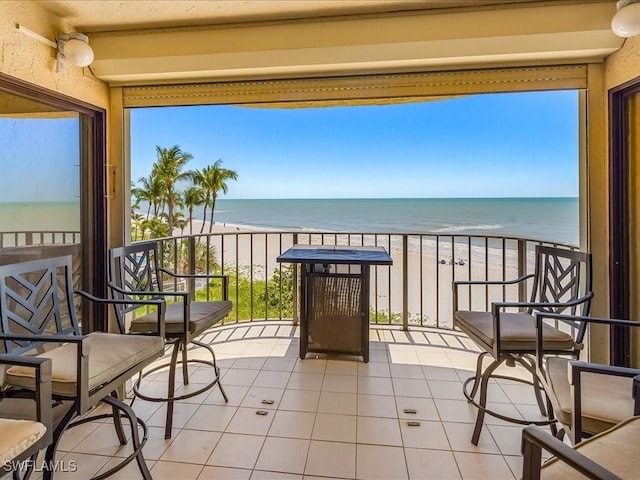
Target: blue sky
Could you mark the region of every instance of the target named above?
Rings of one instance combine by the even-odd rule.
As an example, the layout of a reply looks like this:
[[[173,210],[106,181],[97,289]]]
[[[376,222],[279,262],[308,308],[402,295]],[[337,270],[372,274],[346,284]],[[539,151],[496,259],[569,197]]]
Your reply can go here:
[[[0,202],[46,201],[55,202],[79,202],[79,118],[73,117],[52,119],[4,118],[0,119],[0,166],[3,175],[0,181]]]
[[[382,106],[281,109],[217,106],[134,109],[131,113],[131,135],[132,181],[148,175],[155,157],[155,146],[168,147],[177,145],[194,156],[188,168],[199,169],[222,158],[223,166],[238,171],[239,180],[230,183],[227,198],[347,198],[514,197],[574,197],[578,195],[578,95],[576,91],[476,95],[432,102]]]

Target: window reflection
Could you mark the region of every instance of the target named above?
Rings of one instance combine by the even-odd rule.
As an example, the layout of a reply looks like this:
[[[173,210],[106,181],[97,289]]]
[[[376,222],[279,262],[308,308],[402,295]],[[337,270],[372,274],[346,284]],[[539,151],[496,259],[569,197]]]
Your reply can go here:
[[[30,245],[40,245],[80,243],[80,179],[79,175],[80,155],[80,119],[78,113],[59,111],[52,107],[11,95],[3,93],[0,97],[0,170],[2,174],[0,182],[0,248]]]

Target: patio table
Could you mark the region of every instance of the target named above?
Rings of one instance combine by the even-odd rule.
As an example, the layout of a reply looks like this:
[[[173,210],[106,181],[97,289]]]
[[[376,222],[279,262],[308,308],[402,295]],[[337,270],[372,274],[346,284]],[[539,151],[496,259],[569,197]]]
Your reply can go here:
[[[325,246],[295,245],[276,258],[279,263],[295,263],[301,265],[300,320],[300,358],[305,359],[307,352],[339,353],[363,356],[364,363],[369,361],[369,315],[370,265],[392,265],[392,259],[383,247]]]

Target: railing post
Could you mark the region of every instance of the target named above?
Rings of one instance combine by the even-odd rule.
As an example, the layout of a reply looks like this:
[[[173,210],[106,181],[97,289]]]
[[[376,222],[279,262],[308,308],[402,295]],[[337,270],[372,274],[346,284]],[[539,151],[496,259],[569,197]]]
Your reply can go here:
[[[518,277],[521,277],[527,274],[527,241],[522,239],[518,239]],[[518,287],[518,302],[527,302],[527,282],[519,282]]]
[[[299,285],[298,264],[293,263],[293,268],[292,297],[293,295],[292,308],[293,310],[292,315],[293,325],[296,326],[299,324],[299,314],[298,310],[299,304]],[[293,237],[293,245],[298,244],[298,234],[294,232]]]
[[[402,296],[403,308],[402,314],[403,330],[406,331],[408,330],[408,318],[409,314],[408,301],[408,254],[409,256],[408,247],[408,235],[403,233],[402,242],[403,246],[402,285],[403,283]]]
[[[196,253],[195,236],[192,235],[188,237],[188,274],[193,276],[196,272]],[[189,292],[192,292],[193,299],[195,299],[195,278],[187,278],[187,288]]]

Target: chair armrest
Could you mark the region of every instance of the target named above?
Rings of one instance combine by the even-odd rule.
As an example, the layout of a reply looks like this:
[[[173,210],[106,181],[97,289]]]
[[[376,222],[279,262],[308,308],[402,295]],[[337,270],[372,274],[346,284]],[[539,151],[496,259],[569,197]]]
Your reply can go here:
[[[194,274],[180,274],[169,270],[164,268],[159,268],[160,271],[169,275],[173,277],[180,278],[222,278],[220,279],[228,278],[228,275],[224,274],[210,274],[206,273]]]
[[[564,323],[571,324],[577,322],[602,324],[633,327],[640,327],[640,322],[636,321],[596,317],[591,317],[558,313],[538,311],[539,312],[535,312],[537,336],[536,347],[536,354],[538,361],[538,365],[540,372],[542,367],[542,359],[543,355],[542,342],[542,324],[544,319],[550,319],[560,321]]]
[[[484,281],[480,280],[457,280],[452,282],[453,286],[455,287],[463,285],[507,285],[519,283],[528,279],[533,278],[534,274],[530,274],[515,279],[507,280],[488,280]]]
[[[582,439],[582,400],[581,377],[582,373],[591,373],[603,375],[621,376],[622,377],[633,378],[633,386],[629,393],[630,397],[634,399],[634,415],[640,414],[640,399],[635,394],[636,390],[636,386],[640,384],[640,370],[631,368],[598,364],[581,361],[577,360],[569,361],[569,380],[573,393],[573,417],[572,421],[573,427],[574,443],[579,443]]]
[[[0,333],[0,340],[43,343],[71,343],[76,344],[76,396],[78,403],[77,411],[80,416],[89,410],[89,397],[88,386],[89,382],[88,359],[90,352],[90,341],[88,336],[78,335],[18,334]]]
[[[494,353],[498,359],[501,349],[500,320],[500,311],[507,308],[532,308],[530,309],[543,308],[553,309],[556,308],[568,308],[577,306],[587,301],[594,295],[590,292],[579,298],[566,302],[559,302],[555,303],[545,302],[493,302],[491,306],[491,310],[493,318],[494,328]],[[536,340],[536,353],[539,360],[541,359],[540,353],[543,352],[542,346],[542,320],[536,320],[536,329],[537,333]]]
[[[588,294],[573,300],[566,302],[492,302],[492,312],[495,317],[498,314],[499,310],[505,308],[519,308],[526,307],[534,309],[537,308],[567,308],[579,305],[585,302],[593,297],[593,295],[590,291]]]
[[[57,343],[72,343],[77,344],[81,355],[85,356],[89,354],[89,342],[86,336],[80,335],[39,334],[30,334],[26,333],[22,334],[4,333],[0,333],[0,340],[18,342]]]
[[[164,317],[166,310],[166,301],[162,298],[140,299],[106,299],[97,297],[87,292],[80,290],[75,290],[74,293],[93,302],[101,304],[118,305],[128,305],[153,306],[157,307],[157,315],[158,335],[164,338],[165,334],[165,321]]]
[[[564,313],[542,312],[536,312],[536,317],[541,317],[541,319],[552,319],[562,321],[567,323],[574,322],[594,323],[611,325],[635,327],[640,326],[640,321],[623,320],[619,319],[572,315]]]
[[[578,451],[559,440],[535,425],[531,425],[523,428],[521,450],[524,456],[523,467],[523,480],[532,480],[540,478],[541,449],[548,451],[557,457],[558,461],[561,461],[591,479],[612,480],[621,480],[619,477],[587,457],[583,455]]]
[[[222,280],[222,300],[228,300],[228,292],[229,276],[225,274],[205,274],[207,273],[199,274],[179,274],[175,272],[168,270],[164,268],[159,268],[160,271],[169,275],[176,278],[193,278],[191,279],[203,278],[212,279],[216,278]]]
[[[130,296],[153,297],[181,297],[184,302],[189,302],[189,293],[180,291],[175,292],[165,291],[144,291],[130,290],[124,289],[116,285],[109,281],[108,285],[110,288],[116,291],[121,294]],[[126,301],[124,303],[130,303],[132,302]]]
[[[462,286],[483,285],[489,286],[490,285],[507,285],[516,284],[524,281],[528,279],[533,278],[534,274],[530,274],[511,280],[492,280],[482,281],[462,280],[454,281],[452,282],[453,296],[453,310],[454,312],[458,311],[458,287]]]
[[[45,440],[47,445],[51,443],[53,438],[52,409],[51,374],[51,359],[47,358],[7,354],[0,354],[0,364],[11,366],[21,366],[32,367],[35,369],[36,413],[36,419],[46,427]]]

